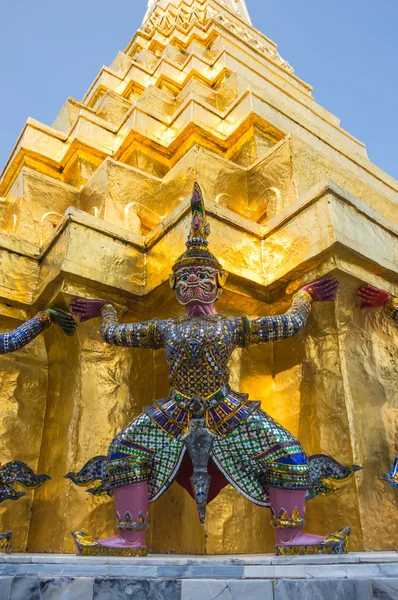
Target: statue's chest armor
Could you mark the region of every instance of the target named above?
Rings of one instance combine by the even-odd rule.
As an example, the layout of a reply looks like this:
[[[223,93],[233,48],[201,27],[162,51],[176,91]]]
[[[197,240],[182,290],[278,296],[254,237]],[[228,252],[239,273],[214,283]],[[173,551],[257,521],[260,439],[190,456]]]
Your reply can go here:
[[[198,366],[203,362],[214,366],[229,359],[230,354],[232,350],[232,335],[228,329],[227,322],[222,319],[206,320],[208,319],[193,319],[193,320],[174,323],[168,333],[166,345],[166,352],[169,363],[173,365],[176,361],[179,362],[183,359]]]

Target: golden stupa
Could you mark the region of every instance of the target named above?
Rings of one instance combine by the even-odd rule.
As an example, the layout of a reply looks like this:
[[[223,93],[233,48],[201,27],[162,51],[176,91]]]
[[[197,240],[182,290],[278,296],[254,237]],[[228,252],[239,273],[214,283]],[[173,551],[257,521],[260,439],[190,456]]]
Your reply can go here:
[[[379,477],[390,469],[398,438],[398,371],[396,326],[380,312],[360,311],[353,290],[366,281],[398,295],[398,183],[370,162],[364,145],[341,128],[339,120],[315,102],[310,88],[280,56],[274,43],[252,26],[244,0],[150,0],[144,22],[123,53],[100,72],[81,102],[69,98],[51,127],[29,118],[0,178],[0,331],[11,329],[49,304],[65,308],[77,296],[104,298],[116,303],[124,321],[176,315],[179,309],[167,282],[171,266],[183,249],[189,225],[189,196],[195,179],[201,183],[212,228],[211,248],[230,274],[220,310],[229,314],[274,314],[285,310],[294,291],[305,282],[326,274],[339,278],[342,287],[336,305],[315,305],[306,331],[297,339],[235,353],[232,369],[234,387],[262,400],[263,408],[299,437],[308,453],[329,453],[342,463],[359,463],[365,469],[334,496],[316,499],[308,505],[309,529],[327,532],[349,524],[353,529],[351,549],[395,549],[398,532],[396,495]],[[16,503],[1,505],[0,529],[14,529],[14,550],[36,552],[73,552],[72,529],[111,535],[114,519],[112,500],[91,497],[62,477],[69,471],[78,469],[92,456],[106,453],[110,438],[155,398],[161,398],[169,390],[163,353],[107,347],[100,337],[96,320],[80,326],[77,335],[68,339],[54,327],[23,351],[0,358],[1,461],[21,459],[40,472],[51,474],[53,481]],[[194,501],[176,483],[151,509],[150,547],[157,552],[198,553],[271,552],[274,543],[269,511],[254,506],[229,487],[208,507],[207,538],[202,536]]]

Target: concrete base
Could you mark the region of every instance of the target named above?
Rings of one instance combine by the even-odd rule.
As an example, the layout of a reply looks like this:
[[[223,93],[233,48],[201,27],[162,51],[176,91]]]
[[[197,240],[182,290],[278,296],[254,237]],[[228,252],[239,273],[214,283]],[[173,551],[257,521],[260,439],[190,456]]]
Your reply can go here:
[[[199,557],[154,555],[144,558],[104,558],[78,557],[71,555],[39,555],[17,554],[0,556],[0,600],[291,600],[398,600],[398,552],[381,552],[377,553],[355,553],[338,556],[290,557],[277,557],[270,555]]]

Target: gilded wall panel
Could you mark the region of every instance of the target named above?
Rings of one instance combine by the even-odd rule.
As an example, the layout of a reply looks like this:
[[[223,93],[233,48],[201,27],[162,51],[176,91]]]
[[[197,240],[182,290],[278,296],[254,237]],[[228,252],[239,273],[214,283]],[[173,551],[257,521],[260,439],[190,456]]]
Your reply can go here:
[[[353,526],[352,549],[393,549],[398,535],[394,492],[378,479],[389,469],[398,447],[396,328],[382,313],[359,311],[353,292],[365,280],[398,294],[397,183],[368,160],[365,146],[340,128],[340,120],[314,102],[309,85],[297,78],[269,39],[230,16],[220,3],[221,18],[194,15],[186,30],[147,22],[109,68],[103,68],[81,102],[69,98],[51,128],[29,119],[0,179],[0,299],[0,331],[8,330],[50,302],[65,308],[74,296],[104,298],[116,302],[123,322],[178,315],[180,310],[167,283],[172,264],[184,249],[189,226],[186,200],[196,179],[204,189],[212,231],[211,249],[231,275],[218,309],[228,315],[281,314],[302,282],[333,273],[343,284],[336,305],[314,305],[307,329],[297,339],[236,352],[231,362],[232,386],[261,401],[262,407],[299,437],[308,453],[329,453],[344,463],[357,462],[365,468],[337,494],[310,502],[307,514],[310,529],[328,532],[345,525]],[[92,497],[63,478],[95,454],[105,454],[112,437],[154,400],[165,397],[169,388],[164,353],[108,347],[100,337],[97,320],[80,326],[74,338],[67,338],[54,326],[22,352],[0,358],[2,462],[19,458],[54,479],[17,503],[0,506],[0,527],[14,529],[15,550],[73,552],[72,529],[84,529],[100,536],[111,534],[114,521],[112,500]],[[194,501],[176,482],[150,510],[149,547],[158,552],[199,553],[271,552],[274,544],[269,511],[255,507],[228,486],[209,507],[204,537],[199,524]]]
[[[397,194],[390,190],[389,194],[381,192],[376,185],[378,180],[374,180],[374,186],[371,185],[360,170],[355,174],[334,159],[332,153],[328,156],[323,149],[321,153],[316,151],[307,144],[293,136],[292,141],[292,157],[294,174],[298,192],[300,195],[320,181],[330,179],[362,200],[379,214],[394,222],[398,221],[398,207]]]
[[[69,206],[79,207],[80,201],[78,191],[74,188],[47,176],[25,167],[20,172],[8,194],[6,202],[7,207],[4,230],[22,240],[26,240],[42,246],[46,240],[52,237],[57,226],[62,219],[64,213]]]
[[[343,287],[338,305],[340,359],[345,389],[345,399],[349,420],[349,429],[353,451],[354,460],[365,467],[358,481],[358,501],[363,532],[363,544],[366,550],[395,550],[398,537],[397,503],[393,488],[389,488],[380,478],[385,473],[389,472],[394,458],[398,451],[398,400],[396,384],[398,377],[398,363],[396,357],[396,327],[382,312],[372,311],[361,311],[354,299],[353,293],[359,282],[355,279],[342,276]]]
[[[40,468],[39,461],[46,408],[48,379],[47,368],[47,356],[43,338],[39,338],[28,347],[15,353],[1,357],[0,376],[0,437],[1,449],[0,460],[1,464],[16,460],[20,460],[26,463],[36,471]],[[0,528],[3,532],[9,529],[13,529],[13,551],[27,552],[30,523],[30,514],[32,507],[34,491],[28,490],[27,495],[16,502],[9,500],[2,504],[0,512]],[[20,321],[0,316],[0,331],[8,331],[20,325]]]

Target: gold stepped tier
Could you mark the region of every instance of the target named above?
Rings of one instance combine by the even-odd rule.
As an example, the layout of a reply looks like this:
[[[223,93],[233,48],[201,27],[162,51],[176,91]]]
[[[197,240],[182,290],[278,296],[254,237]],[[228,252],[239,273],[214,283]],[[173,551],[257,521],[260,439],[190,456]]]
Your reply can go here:
[[[316,104],[306,90],[301,92],[288,82],[289,75],[277,65],[273,67],[279,78],[276,86],[275,73],[261,68],[257,54],[251,46],[246,49],[245,60],[236,51],[236,43],[226,37],[225,27],[222,36],[215,31],[219,23],[211,18],[201,41],[197,40],[196,22],[190,23],[186,49],[177,44],[177,36],[162,47],[147,34],[147,40],[140,31],[128,48],[134,58],[126,54],[118,56],[111,70],[104,69],[93,85],[82,103],[69,99],[55,122],[55,128],[50,128],[35,121],[29,121],[3,173],[0,190],[5,199],[3,229],[17,234],[13,204],[21,202],[21,184],[19,175],[24,167],[29,167],[77,188],[88,182],[107,156],[157,177],[166,177],[191,149],[198,144],[241,166],[250,167],[290,132],[312,147],[305,154],[322,152],[326,163],[334,162],[337,157],[352,181],[360,179],[390,198],[396,198],[396,184],[367,161],[364,147],[339,128],[339,121]],[[41,217],[56,222],[63,210],[46,211],[44,205]],[[68,198],[59,206],[80,206]],[[350,182],[348,188],[356,194],[359,186]],[[148,216],[137,215],[147,228]],[[153,216],[160,213],[149,206],[147,212],[152,211]],[[31,241],[43,242],[41,234]],[[135,101],[127,99],[131,93],[136,95]],[[345,153],[337,155],[339,144]],[[299,185],[300,191],[308,188]],[[300,116],[301,126],[296,125]]]

